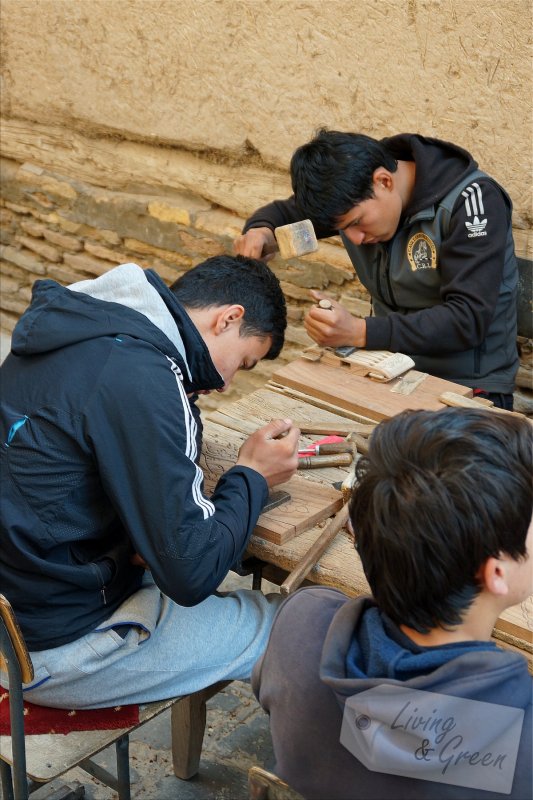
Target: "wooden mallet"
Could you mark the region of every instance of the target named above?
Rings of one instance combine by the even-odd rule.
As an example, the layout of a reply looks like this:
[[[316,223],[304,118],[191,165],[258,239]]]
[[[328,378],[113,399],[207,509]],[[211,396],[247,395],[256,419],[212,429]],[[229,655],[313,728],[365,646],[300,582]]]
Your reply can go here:
[[[295,591],[302,583],[310,571],[324,553],[340,531],[347,523],[349,516],[349,500],[355,480],[355,472],[353,467],[343,482],[342,489],[344,504],[334,517],[330,520],[314,543],[309,549],[295,568],[280,586],[280,593],[285,596]]]
[[[280,254],[283,259],[298,257],[314,252],[318,250],[318,244],[312,222],[308,219],[275,228],[274,232],[278,245]]]

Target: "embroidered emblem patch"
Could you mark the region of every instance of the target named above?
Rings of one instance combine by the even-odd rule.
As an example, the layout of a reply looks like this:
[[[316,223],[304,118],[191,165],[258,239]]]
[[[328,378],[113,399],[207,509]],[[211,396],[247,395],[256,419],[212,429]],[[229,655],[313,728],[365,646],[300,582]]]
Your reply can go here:
[[[407,246],[407,255],[412,271],[427,269],[436,269],[437,263],[436,247],[431,239],[424,233],[420,232],[411,237]]]

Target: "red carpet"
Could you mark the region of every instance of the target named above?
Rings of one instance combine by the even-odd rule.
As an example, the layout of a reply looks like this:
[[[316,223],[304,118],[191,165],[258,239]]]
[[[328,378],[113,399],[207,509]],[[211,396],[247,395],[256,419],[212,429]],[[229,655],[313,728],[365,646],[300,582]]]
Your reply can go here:
[[[64,734],[74,731],[123,728],[136,724],[139,720],[139,705],[130,705],[91,710],[74,710],[50,708],[25,702],[24,706],[25,722],[25,733],[29,735],[34,734],[60,733]],[[0,735],[10,735],[9,693],[5,690],[0,688]]]

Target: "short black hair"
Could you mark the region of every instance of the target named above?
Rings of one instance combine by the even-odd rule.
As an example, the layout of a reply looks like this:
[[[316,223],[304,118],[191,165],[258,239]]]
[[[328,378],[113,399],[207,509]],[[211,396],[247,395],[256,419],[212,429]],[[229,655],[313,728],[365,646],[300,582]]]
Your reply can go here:
[[[244,337],[256,336],[260,338],[271,337],[272,343],[265,359],[275,359],[279,354],[283,346],[287,320],[286,303],[279,281],[270,268],[262,261],[242,256],[219,255],[207,259],[186,272],[171,285],[170,289],[179,301],[186,307],[198,309],[231,304],[241,304],[244,308],[244,315],[241,322],[240,335]]]
[[[432,628],[457,626],[480,590],[476,574],[488,558],[504,553],[517,560],[526,556],[526,537],[531,518],[533,499],[532,470],[533,430],[528,420],[485,410],[447,409],[440,411],[406,411],[377,426],[371,438],[368,455],[360,459],[356,468],[356,485],[350,503],[350,516],[356,539],[356,545],[368,582],[378,605],[396,624],[404,624],[422,633]]]
[[[363,134],[348,133],[320,128],[309,142],[299,147],[293,154],[290,165],[292,186],[298,208],[316,225],[328,229],[335,229],[339,218],[361,202],[374,196],[372,176],[375,170],[382,166],[394,173],[397,168],[397,161],[381,142]]]

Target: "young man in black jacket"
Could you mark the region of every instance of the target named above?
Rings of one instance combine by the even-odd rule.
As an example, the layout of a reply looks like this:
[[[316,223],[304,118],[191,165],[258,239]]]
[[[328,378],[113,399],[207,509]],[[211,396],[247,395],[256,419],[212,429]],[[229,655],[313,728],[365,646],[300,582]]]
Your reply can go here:
[[[35,283],[32,302],[13,331],[12,350],[3,364],[0,427],[2,433],[0,585],[13,606],[31,653],[36,678],[24,694],[29,701],[57,707],[89,708],[155,700],[192,692],[223,679],[246,678],[263,649],[280,596],[244,590],[217,597],[215,591],[233,564],[239,563],[271,486],[288,479],[296,469],[298,432],[288,420],[275,420],[249,437],[240,449],[235,466],[222,475],[210,499],[202,491],[203,474],[198,465],[202,430],[194,401],[197,392],[224,391],[238,369],[252,369],[260,359],[277,357],[283,344],[287,313],[279,283],[266,264],[241,257],[217,256],[188,271],[169,289],[155,273],[127,263],[97,278],[64,287],[50,280]]]
[[[360,280],[372,296],[373,316],[358,320],[334,300],[332,311],[313,307],[304,320],[308,333],[317,343],[327,346],[353,345],[357,347],[406,353],[414,358],[417,369],[464,385],[510,410],[518,361],[516,341],[518,272],[514,251],[511,220],[512,204],[506,192],[490,177],[481,171],[469,153],[454,144],[413,134],[402,134],[378,141],[360,134],[321,130],[310,142],[297,149],[290,163],[294,196],[259,209],[247,220],[243,233],[235,242],[236,252],[256,258],[267,257],[277,249],[273,228],[306,218],[313,222],[318,238],[340,235]],[[311,292],[315,300],[325,296],[318,292]]]
[[[261,705],[269,713],[277,773],[309,800],[448,800],[526,800],[532,798],[532,681],[525,656],[499,647],[491,639],[494,624],[506,607],[526,601],[533,590],[533,488],[532,484],[533,430],[527,419],[480,410],[448,409],[436,412],[405,412],[378,426],[371,438],[369,454],[357,464],[357,481],[349,509],[355,543],[373,597],[349,598],[337,590],[321,587],[303,589],[288,598],[278,612],[264,656],[254,669],[252,684]]]

